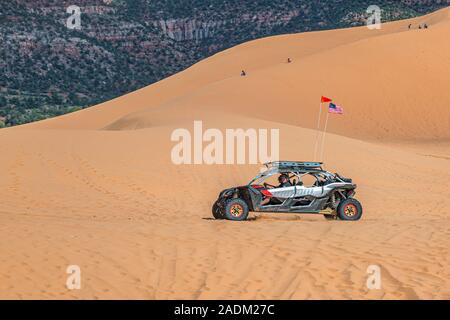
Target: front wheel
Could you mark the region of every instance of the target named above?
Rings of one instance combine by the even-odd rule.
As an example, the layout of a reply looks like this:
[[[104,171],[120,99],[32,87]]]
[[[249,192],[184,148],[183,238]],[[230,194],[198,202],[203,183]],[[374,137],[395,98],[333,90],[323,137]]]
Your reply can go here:
[[[339,204],[337,210],[338,215],[341,220],[352,221],[356,221],[360,219],[363,213],[362,206],[358,200],[351,198],[343,200]]]
[[[231,199],[226,202],[225,209],[225,218],[229,220],[236,221],[242,221],[247,219],[249,213],[249,209],[247,203],[241,199],[237,198],[233,199]]]

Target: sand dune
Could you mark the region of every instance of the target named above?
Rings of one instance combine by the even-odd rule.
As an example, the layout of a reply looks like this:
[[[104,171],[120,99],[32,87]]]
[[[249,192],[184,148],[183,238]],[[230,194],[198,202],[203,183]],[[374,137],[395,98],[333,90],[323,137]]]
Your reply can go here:
[[[332,124],[331,131],[336,133],[358,138],[391,140],[395,138],[407,139],[450,138],[448,127],[450,122],[442,123],[443,118],[448,116],[448,103],[450,95],[447,89],[448,85],[450,41],[447,36],[450,28],[449,10],[445,9],[421,18],[385,24],[381,30],[368,30],[366,27],[274,37],[253,41],[228,50],[199,63],[183,72],[144,89],[84,111],[30,125],[35,128],[82,129],[109,129],[120,130],[144,128],[174,123],[173,114],[167,118],[168,110],[175,110],[180,122],[203,116],[204,110],[226,112],[311,128],[315,128],[317,112],[317,97],[323,94],[329,95],[348,110],[348,117]],[[418,30],[417,25],[428,22],[430,29]],[[245,69],[249,75],[246,79],[239,76],[241,69]],[[288,56],[293,60],[292,64],[285,63]],[[267,91],[272,92],[266,96],[259,93]],[[409,23],[413,25],[414,30],[408,30]],[[281,106],[284,112],[278,111]]]
[[[131,94],[80,112],[20,127],[0,130],[1,157],[0,202],[0,298],[150,298],[154,299],[255,298],[311,299],[368,298],[397,299],[450,298],[450,226],[449,222],[450,160],[450,77],[450,9],[445,9],[420,18],[386,24],[378,31],[358,28],[273,37],[250,42],[225,51],[201,62],[181,73]],[[177,166],[172,164],[170,133],[177,128],[192,128],[193,120],[201,120],[208,128],[280,128],[282,159],[311,159],[313,154],[318,101],[322,94],[331,96],[345,108],[345,116],[332,117],[326,142],[325,167],[356,179],[358,196],[366,212],[358,223],[330,222],[319,216],[253,214],[249,222],[235,223],[211,220],[210,208],[219,191],[226,187],[247,183],[258,170],[259,166]],[[65,286],[67,265],[80,265],[82,272],[82,289],[70,291]],[[379,290],[366,289],[367,267],[375,264],[381,267],[383,287]],[[407,26],[426,22],[431,27],[426,30],[408,30]],[[248,77],[239,77],[240,69],[247,70]],[[286,64],[287,56],[294,61]]]

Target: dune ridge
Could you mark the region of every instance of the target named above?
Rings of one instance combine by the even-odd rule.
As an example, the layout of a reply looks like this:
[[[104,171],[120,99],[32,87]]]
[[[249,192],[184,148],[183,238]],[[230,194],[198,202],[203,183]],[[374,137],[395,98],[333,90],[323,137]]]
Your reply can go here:
[[[446,35],[449,29],[449,9],[444,9],[423,17],[385,24],[381,30],[369,30],[365,27],[273,37],[257,40],[232,48],[200,62],[187,70],[146,88],[84,111],[28,125],[23,128],[94,129],[124,130],[144,128],[173,123],[173,118],[167,119],[167,110],[176,109],[181,122],[186,120],[186,115],[201,116],[205,110],[214,110],[306,127],[314,129],[317,112],[317,97],[326,93],[348,109],[348,117],[333,125],[330,130],[338,134],[372,140],[407,139],[413,137],[417,139],[449,139],[448,122],[441,121],[449,115],[447,106],[450,96],[446,88],[450,65],[447,54],[450,50],[450,42]],[[417,30],[418,25],[426,23],[431,27],[426,30]],[[272,95],[262,96],[257,93],[267,90],[273,91]],[[242,68],[250,74],[243,79],[239,74]],[[361,81],[365,82],[363,88],[354,91]],[[292,64],[285,63],[288,56],[293,60]],[[275,111],[281,106],[284,112],[280,114]],[[291,117],[296,114],[302,114],[301,118]],[[414,27],[411,31],[406,27],[410,24]],[[416,118],[422,119],[421,123],[415,122]]]

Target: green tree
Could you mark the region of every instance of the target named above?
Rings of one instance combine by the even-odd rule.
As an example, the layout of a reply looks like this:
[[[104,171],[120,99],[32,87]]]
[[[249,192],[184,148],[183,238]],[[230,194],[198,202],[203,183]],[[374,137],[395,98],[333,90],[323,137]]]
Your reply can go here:
[[[63,103],[64,101],[63,97],[58,93],[55,92],[51,94],[51,103],[55,105],[59,105]]]
[[[1,96],[0,97],[0,108],[5,107],[6,107],[7,103],[7,99],[5,97]]]

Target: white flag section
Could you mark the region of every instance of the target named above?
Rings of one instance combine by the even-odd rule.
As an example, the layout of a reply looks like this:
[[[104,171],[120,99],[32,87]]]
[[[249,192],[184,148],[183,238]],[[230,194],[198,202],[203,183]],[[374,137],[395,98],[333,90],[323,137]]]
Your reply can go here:
[[[321,150],[320,157],[320,161],[323,162],[324,160],[324,150],[325,140],[328,124],[328,123],[330,112],[327,112],[327,115],[324,130],[322,136]]]
[[[320,159],[317,159],[317,155],[319,146],[320,134],[320,124],[322,109],[322,101],[319,106],[319,113],[317,125],[316,138],[314,151],[314,155],[313,160],[316,161]]]

